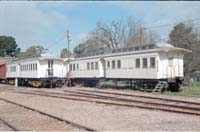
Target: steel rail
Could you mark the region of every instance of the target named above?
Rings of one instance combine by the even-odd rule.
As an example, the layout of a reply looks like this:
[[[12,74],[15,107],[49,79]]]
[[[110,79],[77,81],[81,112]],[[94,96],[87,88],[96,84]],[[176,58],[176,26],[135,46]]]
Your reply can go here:
[[[200,105],[198,109],[198,107],[194,107],[182,106],[175,104],[176,105],[172,104],[167,104],[152,102],[138,100],[128,99],[116,97],[110,97],[101,95],[91,94],[79,92],[71,91],[64,91],[66,92],[78,94],[83,94],[83,96],[88,97],[94,96],[94,98],[97,97],[104,99],[108,99],[113,100],[126,102],[137,103],[141,103],[148,104],[152,105],[165,106],[176,108],[188,109],[193,110],[199,110],[200,112]],[[172,102],[170,103],[174,103],[176,102]],[[84,96],[87,95],[89,96]]]
[[[4,101],[5,102],[16,105],[29,110],[38,112],[39,113],[43,115],[45,115],[52,118],[66,123],[67,124],[69,124],[75,127],[89,131],[97,131],[93,129],[82,125],[80,124],[78,124],[74,122],[61,118],[47,113],[41,111],[27,106],[21,104],[8,100],[1,97],[0,96],[0,100]]]
[[[144,106],[139,105],[129,104],[111,102],[104,101],[92,100],[84,99],[69,97],[64,97],[52,95],[46,94],[48,93],[44,94],[38,93],[33,93],[19,92],[19,94],[35,95],[40,96],[54,98],[64,99],[68,100],[79,101],[85,102],[96,103],[108,105],[121,106],[133,108],[133,107],[138,108],[146,109],[151,110],[158,110],[168,112],[175,113],[184,114],[191,115],[200,116],[200,113],[196,113],[194,112],[175,110],[163,108],[153,107],[148,106],[144,105]]]
[[[178,103],[183,103],[188,104],[199,105],[200,107],[200,103],[196,102],[186,101],[171,99],[156,97],[155,97],[140,95],[127,94],[117,93],[109,92],[94,90],[84,90],[80,89],[80,91],[86,91],[87,92],[98,93],[96,92],[101,93],[110,94],[111,96],[111,94],[115,95],[126,96],[133,97],[137,97],[151,99],[160,100],[167,101],[171,102],[170,101]]]
[[[4,123],[2,124],[4,124],[10,128],[14,131],[19,131],[17,128],[7,122],[1,118],[0,117],[0,121]]]
[[[65,91],[63,92],[75,93],[73,94],[68,94],[58,93],[52,92],[36,91],[41,93],[38,94],[42,93],[47,94],[51,93],[49,94],[51,94],[68,96],[83,97],[94,99],[105,99],[105,100],[109,99],[113,101],[120,101],[124,102],[137,103],[141,103],[149,105],[160,106],[175,108],[179,108],[189,110],[193,110],[200,111],[200,108],[196,107],[181,106],[176,104],[177,105],[171,104],[167,104],[152,102],[137,100],[127,99],[115,97],[110,97],[101,95],[97,95],[85,93],[72,91]],[[28,93],[26,92],[16,92],[19,93]],[[172,103],[174,103],[173,101]]]

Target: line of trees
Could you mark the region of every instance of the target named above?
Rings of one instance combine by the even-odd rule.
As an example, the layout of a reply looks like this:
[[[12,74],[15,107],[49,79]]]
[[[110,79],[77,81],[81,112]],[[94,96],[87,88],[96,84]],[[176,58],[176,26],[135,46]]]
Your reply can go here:
[[[46,52],[48,50],[46,49],[42,46],[33,46],[29,47],[26,51],[22,52],[20,48],[18,46],[14,37],[8,36],[0,36],[0,57],[14,57],[21,58],[34,57],[32,56],[36,57],[41,55],[41,54]]]

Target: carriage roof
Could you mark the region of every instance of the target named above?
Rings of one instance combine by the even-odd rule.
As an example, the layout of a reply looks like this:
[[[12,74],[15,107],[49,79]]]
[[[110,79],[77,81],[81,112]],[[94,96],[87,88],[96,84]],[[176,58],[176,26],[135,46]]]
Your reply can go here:
[[[171,44],[167,43],[158,43],[154,44],[151,44],[139,46],[131,47],[127,48],[123,48],[110,50],[97,52],[93,52],[86,54],[77,56],[75,60],[88,59],[103,57],[108,57],[122,55],[136,54],[147,53],[158,52],[162,52],[179,51],[186,52],[190,52],[192,51],[182,48],[175,47]]]

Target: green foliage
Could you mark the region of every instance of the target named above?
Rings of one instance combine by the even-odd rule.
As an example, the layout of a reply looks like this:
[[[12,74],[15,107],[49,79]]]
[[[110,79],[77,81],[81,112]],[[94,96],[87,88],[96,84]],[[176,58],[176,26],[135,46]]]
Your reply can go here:
[[[196,97],[200,97],[200,85],[199,87],[200,82],[195,82],[194,86],[185,86],[181,88],[179,92],[172,92],[168,91],[164,93],[165,95],[176,96],[181,96]]]
[[[200,44],[197,38],[197,36],[193,30],[193,29],[192,25],[187,25],[183,23],[180,23],[175,26],[169,35],[170,39],[169,42],[172,44],[177,47],[184,48],[192,51],[192,53],[185,53],[184,58],[184,66],[185,80],[185,84],[188,84],[189,82],[190,75],[198,69],[196,69],[200,63],[200,57],[199,59],[200,53]]]
[[[20,52],[20,47],[19,49],[14,38],[9,36],[0,36],[0,55],[1,57],[8,56],[16,57]]]
[[[48,50],[46,49],[42,46],[32,46],[28,48],[25,52],[21,52],[18,56],[18,58],[23,58],[32,57],[36,57],[41,56],[41,54],[46,52]]]
[[[69,52],[67,48],[63,48],[65,49],[62,49],[60,56],[62,58],[68,58],[69,56],[70,54],[71,56],[71,52]]]

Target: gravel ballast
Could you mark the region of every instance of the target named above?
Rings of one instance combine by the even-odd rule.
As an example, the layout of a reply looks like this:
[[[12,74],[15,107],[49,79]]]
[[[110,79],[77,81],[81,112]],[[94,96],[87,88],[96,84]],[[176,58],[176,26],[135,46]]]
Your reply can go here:
[[[165,112],[152,110],[147,110],[136,108],[131,108],[116,106],[111,106],[93,103],[84,102],[53,98],[37,96],[35,95],[24,95],[16,93],[11,93],[7,91],[1,91],[0,94],[1,97],[9,100],[14,101],[48,113],[77,123],[98,130],[105,130],[109,131],[114,130],[122,130],[120,131],[129,130],[136,130],[140,131],[147,130],[153,131],[160,130],[166,131],[165,130],[173,131],[171,130],[177,130],[181,131],[184,130],[188,131],[193,130],[200,130],[200,118],[196,116],[185,115]]]

